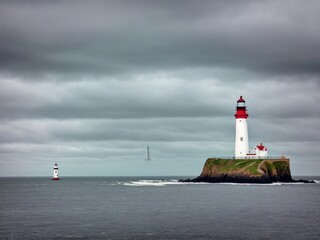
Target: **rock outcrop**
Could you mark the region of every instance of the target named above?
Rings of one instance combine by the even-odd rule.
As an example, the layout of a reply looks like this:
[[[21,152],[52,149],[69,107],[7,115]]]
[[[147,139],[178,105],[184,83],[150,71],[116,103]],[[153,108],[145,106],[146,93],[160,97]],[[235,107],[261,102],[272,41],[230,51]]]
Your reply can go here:
[[[194,179],[181,180],[187,182],[223,182],[246,183],[261,183],[284,182],[296,182],[292,179],[290,169],[290,163],[289,159],[285,158],[273,159],[241,159],[237,160],[233,159],[209,158],[205,163],[201,175]]]

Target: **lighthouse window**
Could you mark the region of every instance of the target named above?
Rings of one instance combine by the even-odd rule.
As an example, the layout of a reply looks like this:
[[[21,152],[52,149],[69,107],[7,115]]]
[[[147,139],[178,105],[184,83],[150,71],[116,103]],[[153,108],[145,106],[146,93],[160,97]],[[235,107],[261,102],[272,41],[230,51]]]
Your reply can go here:
[[[240,141],[243,141],[243,137],[240,137]]]

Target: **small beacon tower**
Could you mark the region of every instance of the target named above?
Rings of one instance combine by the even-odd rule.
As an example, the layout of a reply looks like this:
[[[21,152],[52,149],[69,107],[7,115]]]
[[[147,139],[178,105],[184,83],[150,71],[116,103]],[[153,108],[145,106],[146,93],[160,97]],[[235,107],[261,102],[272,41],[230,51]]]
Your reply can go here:
[[[61,180],[59,179],[58,170],[58,166],[56,162],[53,169],[53,179],[51,180]]]
[[[240,98],[237,102],[236,113],[235,111],[236,125],[235,148],[235,158],[245,158],[248,153],[249,153],[249,147],[248,134],[247,121],[248,115],[246,107],[245,100],[244,100],[241,95]]]
[[[149,145],[147,145],[146,152],[146,156],[145,160],[150,161],[151,161],[150,153],[150,149]]]

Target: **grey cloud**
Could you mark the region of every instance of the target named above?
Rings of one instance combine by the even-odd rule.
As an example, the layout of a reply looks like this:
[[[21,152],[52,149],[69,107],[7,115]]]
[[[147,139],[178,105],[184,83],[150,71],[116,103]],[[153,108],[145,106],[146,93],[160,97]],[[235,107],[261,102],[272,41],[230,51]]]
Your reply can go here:
[[[228,140],[233,134],[233,129],[227,127],[232,121],[224,121],[223,119],[201,118],[192,119],[186,118],[154,118],[150,119],[124,119],[96,120],[92,119],[82,120],[31,120],[1,121],[0,131],[1,133],[0,141],[4,144],[9,143],[42,144],[72,142],[102,142],[123,141],[146,142],[177,142],[181,141],[185,142],[192,141],[223,141]],[[224,129],[230,129],[227,133]]]
[[[197,2],[189,1],[183,5],[179,2],[165,1],[158,3],[147,1],[140,1],[134,5],[130,2],[109,1],[79,2],[58,1],[38,4],[16,2],[12,3],[5,2],[0,5],[1,38],[0,47],[0,62],[3,73],[41,75],[51,74],[92,75],[120,75],[126,72],[136,73],[200,67],[217,67],[247,69],[260,72],[288,74],[318,74],[320,67],[320,33],[316,30],[319,19],[319,2],[311,1],[306,4],[299,1],[243,1],[235,2],[205,1]]]
[[[59,118],[63,119],[74,118],[139,118],[162,117],[186,117],[209,116],[223,116],[228,110],[217,103],[212,104],[210,99],[206,100],[198,95],[199,93],[209,95],[213,93],[205,89],[207,85],[201,85],[197,86],[195,83],[185,84],[182,80],[168,79],[165,78],[150,82],[146,79],[127,82],[99,82],[90,81],[78,83],[55,84],[49,83],[35,83],[31,85],[20,81],[13,80],[3,81],[3,90],[0,90],[2,100],[0,104],[2,118]],[[218,97],[222,93],[217,93]]]
[[[128,119],[182,117],[194,118],[199,117],[225,117],[232,116],[237,98],[241,93],[247,98],[249,114],[257,118],[285,118],[319,118],[319,108],[317,103],[320,99],[318,92],[318,83],[313,81],[295,81],[291,83],[273,80],[252,82],[243,79],[236,84],[208,79],[189,82],[169,75],[161,76],[147,75],[130,81],[90,81],[59,83],[37,83],[29,84],[20,80],[10,79],[2,81],[2,89],[0,89],[0,117],[6,119],[24,118],[59,119]]]
[[[315,174],[318,167],[319,145],[320,33],[318,29],[320,3],[316,1],[226,1],[107,1],[0,1],[0,175],[40,175],[52,168],[52,162],[60,160],[66,175],[164,175],[197,175],[201,170],[204,159],[211,156],[233,156],[234,140],[234,113],[236,101],[241,93],[246,98],[249,114],[249,126],[250,146],[264,142],[272,155],[287,154],[292,160],[293,173]],[[151,145],[153,161],[147,166],[143,160],[147,143]]]

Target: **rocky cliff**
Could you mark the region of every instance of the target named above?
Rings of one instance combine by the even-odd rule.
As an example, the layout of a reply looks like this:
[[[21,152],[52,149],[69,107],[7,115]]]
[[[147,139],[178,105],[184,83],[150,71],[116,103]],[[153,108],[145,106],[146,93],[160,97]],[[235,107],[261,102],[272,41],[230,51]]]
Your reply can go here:
[[[285,158],[273,159],[246,159],[240,160],[230,159],[208,158],[205,163],[202,172],[200,176],[192,180],[188,179],[183,181],[198,182],[224,182],[247,183],[261,183],[284,182],[294,182],[291,176],[290,167],[290,163],[289,159]]]

